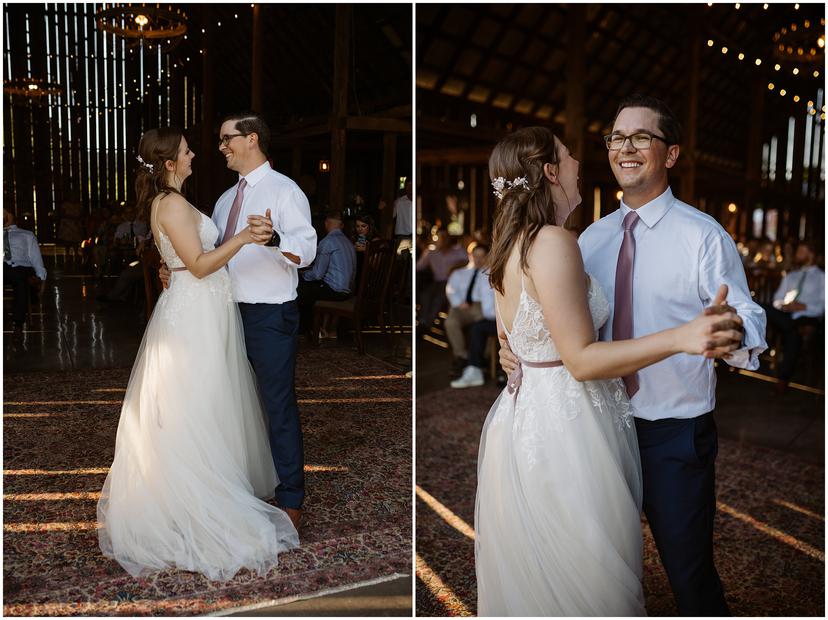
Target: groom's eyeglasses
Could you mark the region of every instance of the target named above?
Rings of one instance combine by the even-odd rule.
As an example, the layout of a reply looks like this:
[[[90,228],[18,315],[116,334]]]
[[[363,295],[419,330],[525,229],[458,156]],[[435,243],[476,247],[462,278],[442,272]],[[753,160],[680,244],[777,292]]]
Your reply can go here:
[[[633,146],[636,150],[644,150],[649,149],[653,138],[658,139],[668,144],[667,140],[660,136],[646,132],[641,132],[628,136],[618,133],[611,134],[603,136],[608,150],[612,151],[621,150],[628,138]]]
[[[232,139],[236,137],[245,136],[250,135],[245,133],[237,133],[235,134],[228,134],[221,136],[219,142],[221,146],[227,146]]]

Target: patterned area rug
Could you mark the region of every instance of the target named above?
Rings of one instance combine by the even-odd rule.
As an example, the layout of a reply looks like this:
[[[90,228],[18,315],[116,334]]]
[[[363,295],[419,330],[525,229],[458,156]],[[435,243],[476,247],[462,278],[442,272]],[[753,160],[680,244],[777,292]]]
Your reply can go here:
[[[287,602],[327,591],[411,572],[411,380],[376,360],[345,349],[326,347],[301,351],[297,366],[297,388],[305,441],[307,496],[300,548],[281,555],[279,565],[262,578],[244,569],[227,583],[210,582],[199,574],[168,570],[138,581],[98,551],[95,505],[112,457],[120,407],[130,369],[84,372],[38,373],[5,376],[4,402],[4,615],[29,616],[58,615],[200,615],[251,606]]]
[[[721,439],[717,467],[717,496],[719,503],[715,533],[715,558],[733,616],[824,616],[824,547],[824,466],[807,463],[789,454]],[[477,454],[480,433],[489,408],[499,391],[492,386],[476,389],[456,390],[446,389],[417,398],[417,573],[416,614],[420,616],[472,615],[476,613],[473,528]],[[643,522],[645,535],[644,564],[644,589],[649,616],[677,615],[670,587],[648,528]]]

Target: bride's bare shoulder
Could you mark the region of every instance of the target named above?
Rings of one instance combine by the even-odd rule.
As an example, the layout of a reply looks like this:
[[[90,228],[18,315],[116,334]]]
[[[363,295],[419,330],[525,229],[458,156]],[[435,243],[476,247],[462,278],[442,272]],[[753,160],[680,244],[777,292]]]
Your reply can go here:
[[[559,226],[547,225],[541,228],[532,246],[529,258],[530,265],[532,262],[545,263],[551,259],[564,259],[572,257],[577,254],[580,259],[580,250],[576,239],[570,232]]]

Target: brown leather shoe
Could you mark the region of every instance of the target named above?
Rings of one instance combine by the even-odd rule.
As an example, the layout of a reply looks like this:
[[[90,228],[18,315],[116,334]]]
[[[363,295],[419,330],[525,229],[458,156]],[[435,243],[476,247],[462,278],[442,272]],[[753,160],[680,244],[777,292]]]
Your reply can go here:
[[[292,508],[282,507],[291,520],[295,528],[298,530],[301,524],[302,518],[302,510]]]

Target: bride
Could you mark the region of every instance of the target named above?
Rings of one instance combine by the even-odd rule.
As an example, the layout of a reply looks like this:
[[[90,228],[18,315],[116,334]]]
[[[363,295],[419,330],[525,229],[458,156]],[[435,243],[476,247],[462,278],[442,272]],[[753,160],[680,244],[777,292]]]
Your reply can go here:
[[[488,166],[499,203],[494,225],[494,243],[489,258],[491,286],[495,289],[498,322],[520,364],[490,411],[483,428],[478,461],[478,483],[475,513],[478,613],[482,616],[616,616],[645,615],[642,587],[641,480],[640,458],[629,400],[620,377],[678,353],[702,354],[715,348],[714,324],[732,316],[701,316],[685,325],[633,340],[596,343],[597,332],[609,316],[609,302],[595,280],[586,275],[577,241],[561,226],[579,202],[578,163],[548,128],[532,127],[510,134],[495,147]]]
[[[263,575],[276,563],[279,552],[298,546],[298,534],[287,514],[259,499],[271,496],[278,483],[267,438],[265,420],[246,353],[238,310],[232,299],[229,278],[224,266],[245,244],[269,242],[271,233],[251,225],[215,249],[218,232],[211,219],[194,208],[181,194],[183,182],[191,175],[193,154],[179,129],[161,128],[148,131],[140,138],[136,190],[139,209],[149,209],[151,229],[162,258],[172,270],[175,284],[161,293],[136,357],[120,414],[114,457],[97,509],[100,548],[105,555],[118,561],[132,576],[168,568],[199,572],[214,580],[229,580],[243,567]]]

